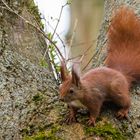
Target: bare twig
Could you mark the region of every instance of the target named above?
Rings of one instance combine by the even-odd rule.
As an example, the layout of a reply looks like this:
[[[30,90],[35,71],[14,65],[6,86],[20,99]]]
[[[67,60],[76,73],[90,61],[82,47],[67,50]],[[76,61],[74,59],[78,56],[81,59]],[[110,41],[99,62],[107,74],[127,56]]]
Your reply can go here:
[[[47,53],[48,51],[49,53],[49,50],[47,46],[45,52],[43,56],[43,60],[44,60]],[[60,42],[61,40],[63,44],[64,44],[63,40],[60,38],[59,34],[56,33],[56,34],[60,40]],[[33,17],[36,22],[36,23],[38,26],[39,27],[40,27],[39,24],[35,18],[36,17]],[[58,57],[60,61],[61,59],[56,51],[56,54]],[[48,24],[52,29],[54,28],[52,26]],[[31,13],[30,16],[32,16]],[[46,43],[47,45],[47,42]]]
[[[91,58],[82,70],[83,72],[86,68],[90,63],[94,57],[93,55]]]
[[[79,62],[81,63],[85,56],[85,54],[83,54],[80,59]]]
[[[70,60],[75,59],[81,57],[79,61],[81,62],[85,56],[86,56],[88,52],[92,47],[94,43],[96,40],[95,40],[91,42],[93,43],[83,52],[84,53],[77,56],[67,59],[67,61],[72,61]]]
[[[70,40],[70,44],[69,46],[71,49],[73,41],[75,35],[78,22],[78,19],[76,19],[74,25],[73,32]]]
[[[96,40],[97,39],[89,41],[85,42],[87,41],[83,42],[76,43],[72,45],[73,47],[82,46],[82,45],[94,43]]]
[[[54,35],[55,34],[60,21],[62,15],[63,9],[64,7],[68,5],[68,3],[67,3],[61,7],[61,11],[60,12],[58,20],[57,18],[57,23],[55,27],[54,31],[52,35],[52,38],[50,39],[53,39]]]
[[[96,55],[98,52],[98,51],[95,53],[94,54],[90,59],[83,69],[82,70],[83,72],[86,68],[90,63]]]
[[[74,27],[72,35],[70,41],[69,48],[68,57],[70,54],[70,50],[72,46],[73,40],[75,35],[78,22],[78,19],[76,19],[74,25]]]
[[[56,31],[55,33],[62,44],[64,48],[66,48],[65,44],[61,37],[60,36]],[[55,29],[48,23],[48,24],[51,28],[53,30]]]
[[[79,55],[74,57],[69,58],[66,60],[67,62],[72,60],[78,58],[82,57],[82,54]]]
[[[61,42],[64,48],[64,49],[65,59],[66,57],[66,48],[64,43],[62,39],[60,38],[59,34],[57,34],[56,31],[60,22],[60,21],[64,7],[70,4],[68,2],[62,6],[60,12],[59,16],[57,20],[57,23],[54,29],[53,33],[51,37],[51,41],[52,40],[55,34],[56,34]]]
[[[54,44],[54,46],[58,52],[61,57],[62,60],[65,61],[65,59],[60,51],[55,43],[45,34],[43,30],[38,27],[35,27],[37,26],[31,23],[23,17],[17,13],[17,12],[10,8],[4,0],[2,0],[3,4],[8,8],[6,9],[13,13],[17,15],[19,17],[26,23],[33,27],[43,35],[53,46]]]
[[[91,44],[86,50],[81,57],[79,61],[81,63],[84,58],[87,54],[88,51],[92,48],[93,44]],[[90,63],[90,62],[89,61],[89,63]]]

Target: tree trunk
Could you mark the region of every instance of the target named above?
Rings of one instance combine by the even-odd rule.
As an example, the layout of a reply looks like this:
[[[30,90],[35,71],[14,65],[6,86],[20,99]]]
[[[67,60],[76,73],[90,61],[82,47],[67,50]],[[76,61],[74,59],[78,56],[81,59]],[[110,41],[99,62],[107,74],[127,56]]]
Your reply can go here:
[[[40,18],[37,9],[32,0],[23,1],[11,0],[2,0],[0,3],[0,140],[18,140],[22,139],[25,133],[32,133],[40,128],[52,122],[51,119],[49,123],[49,109],[54,106],[49,104],[55,101],[57,94],[56,87],[57,87],[52,74],[48,68],[41,68],[40,63],[43,56],[42,52],[46,45],[44,37],[34,28],[25,22],[22,17],[15,15],[14,11],[30,22],[37,26],[36,20],[41,26]],[[32,126],[32,132],[30,130]],[[13,11],[10,9],[12,7]]]
[[[71,56],[69,57],[75,57],[84,54],[85,50],[87,50],[87,48],[90,48],[86,55],[85,55],[81,65],[83,68],[91,58],[94,50],[96,46],[97,37],[103,13],[103,0],[74,0],[70,6],[71,10],[71,24],[69,32],[67,36],[68,40],[70,40],[73,33],[76,20],[77,18],[77,25],[75,31],[73,43],[71,47]],[[91,62],[90,65],[89,67],[91,67]]]
[[[106,57],[107,51],[106,45],[107,41],[107,34],[108,28],[112,18],[112,14],[114,14],[116,9],[117,9],[121,6],[124,5],[128,6],[127,5],[132,7],[138,16],[140,16],[140,1],[138,0],[105,0],[104,17],[103,21],[98,38],[96,50],[93,56],[93,67],[97,67],[103,65],[104,61]],[[113,120],[118,126],[119,124],[119,128],[122,129],[122,132],[129,134],[130,132],[132,137],[129,137],[129,139],[137,140],[140,139],[140,125],[139,127],[140,119],[140,111],[139,113],[140,107],[140,85],[136,85],[131,92],[131,97],[132,103],[131,108],[129,114],[130,120],[126,123],[124,120],[123,122],[117,121],[114,118]],[[123,127],[124,124],[126,124],[127,128],[126,131]],[[131,132],[133,131],[134,133]]]

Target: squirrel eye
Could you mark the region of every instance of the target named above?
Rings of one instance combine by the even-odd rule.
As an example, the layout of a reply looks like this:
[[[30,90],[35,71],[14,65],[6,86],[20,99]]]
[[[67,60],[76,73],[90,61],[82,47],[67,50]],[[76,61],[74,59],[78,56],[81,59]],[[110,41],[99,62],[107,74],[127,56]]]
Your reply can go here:
[[[69,93],[72,93],[70,94],[74,93],[74,90],[73,89],[70,89]]]

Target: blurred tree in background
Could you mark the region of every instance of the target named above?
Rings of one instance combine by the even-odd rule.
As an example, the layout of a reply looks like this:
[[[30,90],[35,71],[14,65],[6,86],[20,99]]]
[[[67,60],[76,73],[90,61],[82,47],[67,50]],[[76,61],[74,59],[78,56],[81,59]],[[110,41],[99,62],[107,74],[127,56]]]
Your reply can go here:
[[[101,21],[103,14],[103,4],[104,4],[103,0],[73,0],[70,6],[71,10],[71,26],[68,34],[67,37],[68,42],[71,48],[71,57],[75,57],[82,54],[89,48],[89,50],[85,56],[84,57],[82,62],[82,66],[84,67],[90,59],[92,57],[94,49],[96,45],[97,36],[98,34],[101,23]],[[72,42],[72,35],[74,39]]]

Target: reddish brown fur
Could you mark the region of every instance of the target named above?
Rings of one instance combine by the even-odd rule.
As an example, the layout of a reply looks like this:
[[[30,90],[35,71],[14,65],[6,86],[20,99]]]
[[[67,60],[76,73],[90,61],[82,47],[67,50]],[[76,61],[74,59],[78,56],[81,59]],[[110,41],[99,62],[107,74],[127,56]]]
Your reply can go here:
[[[139,80],[140,78],[140,21],[136,15],[135,15],[134,11],[125,7],[122,7],[118,12],[114,18],[113,18],[109,29],[108,40],[108,44],[109,50],[107,58],[105,63],[108,67],[121,71],[127,78],[129,83],[131,84],[132,81]]]
[[[130,106],[130,102],[129,89],[131,82],[140,79],[140,22],[132,10],[131,10],[122,6],[116,15],[112,20],[109,30],[108,39],[108,44],[109,50],[107,58],[105,63],[108,67],[104,67],[93,69],[88,72],[81,77],[80,78],[79,73],[77,67],[73,64],[72,73],[70,77],[66,72],[66,68],[63,64],[61,67],[62,71],[61,70],[62,84],[60,87],[60,97],[63,101],[67,102],[70,108],[70,113],[67,119],[68,124],[69,123],[76,120],[75,117],[77,109],[81,106],[85,107],[89,110],[90,114],[90,118],[88,122],[89,125],[94,125],[97,116],[99,115],[102,104],[106,101],[111,101],[116,104],[120,107],[116,115],[119,118],[127,117]],[[75,101],[79,100],[80,104]]]

